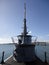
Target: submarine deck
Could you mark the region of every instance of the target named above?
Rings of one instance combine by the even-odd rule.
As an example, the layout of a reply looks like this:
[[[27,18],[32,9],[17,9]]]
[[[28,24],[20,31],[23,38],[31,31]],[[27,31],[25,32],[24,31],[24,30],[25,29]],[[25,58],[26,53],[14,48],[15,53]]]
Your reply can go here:
[[[26,63],[22,62],[18,62],[13,59],[13,56],[10,57],[10,58],[6,60],[4,64],[0,64],[1,65],[48,65],[48,64],[41,61],[40,59],[36,58],[36,60],[32,62],[24,62]]]

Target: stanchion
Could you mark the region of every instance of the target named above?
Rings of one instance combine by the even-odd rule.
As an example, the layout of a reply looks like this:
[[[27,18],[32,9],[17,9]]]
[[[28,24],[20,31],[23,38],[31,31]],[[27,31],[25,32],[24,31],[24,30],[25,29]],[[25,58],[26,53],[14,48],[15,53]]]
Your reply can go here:
[[[5,54],[4,50],[2,53],[2,57],[1,64],[4,64],[4,52]]]

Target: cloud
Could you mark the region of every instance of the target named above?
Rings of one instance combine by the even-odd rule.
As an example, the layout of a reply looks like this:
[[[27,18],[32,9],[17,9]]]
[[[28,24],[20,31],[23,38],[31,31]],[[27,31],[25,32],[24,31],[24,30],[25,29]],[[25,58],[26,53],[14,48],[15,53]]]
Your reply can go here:
[[[0,38],[0,44],[12,43],[10,42],[12,42],[11,38]]]
[[[28,34],[31,34],[33,32],[29,31]]]
[[[37,40],[41,42],[48,42],[49,40],[49,34],[47,35],[48,34],[42,36],[41,34],[41,36],[39,35]]]
[[[47,36],[49,37],[49,33]]]

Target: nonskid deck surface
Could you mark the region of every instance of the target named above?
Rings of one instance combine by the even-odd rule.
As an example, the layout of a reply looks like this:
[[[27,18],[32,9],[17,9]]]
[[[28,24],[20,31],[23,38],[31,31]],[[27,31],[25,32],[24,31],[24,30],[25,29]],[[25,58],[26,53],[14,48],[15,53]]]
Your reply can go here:
[[[22,62],[18,62],[13,59],[13,56],[6,61],[5,62],[4,64],[0,64],[1,65],[49,65],[47,64],[46,64],[40,60],[38,59],[34,60],[36,61],[30,62],[24,62],[26,63]]]
[[[24,63],[19,63],[13,59],[13,55],[12,57],[7,60],[6,60],[4,64],[0,64],[1,65],[24,65]]]

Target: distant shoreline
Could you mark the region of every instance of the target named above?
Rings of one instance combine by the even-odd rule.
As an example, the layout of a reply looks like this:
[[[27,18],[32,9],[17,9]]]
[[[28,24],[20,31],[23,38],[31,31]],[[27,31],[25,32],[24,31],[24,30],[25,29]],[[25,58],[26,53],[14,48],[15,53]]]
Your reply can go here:
[[[39,45],[44,46],[49,45],[49,42],[36,42],[37,47]],[[0,43],[0,45],[15,45],[17,43]]]
[[[14,45],[14,43],[3,43],[1,44],[0,45]]]

